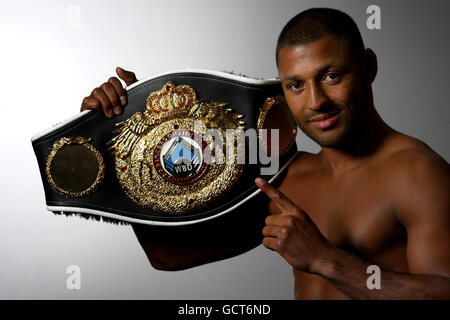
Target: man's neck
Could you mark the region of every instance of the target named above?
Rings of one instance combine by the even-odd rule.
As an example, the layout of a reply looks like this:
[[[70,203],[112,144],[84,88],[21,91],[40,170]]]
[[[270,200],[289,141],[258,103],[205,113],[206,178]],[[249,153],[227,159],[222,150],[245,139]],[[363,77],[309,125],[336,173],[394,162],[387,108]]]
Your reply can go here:
[[[371,108],[365,124],[359,129],[357,134],[354,134],[355,138],[343,147],[333,148],[322,147],[320,154],[324,166],[329,167],[333,175],[339,176],[342,173],[344,173],[348,170],[367,162],[380,148],[386,140],[388,136],[396,132],[386,124],[381,118],[375,109],[376,108]]]

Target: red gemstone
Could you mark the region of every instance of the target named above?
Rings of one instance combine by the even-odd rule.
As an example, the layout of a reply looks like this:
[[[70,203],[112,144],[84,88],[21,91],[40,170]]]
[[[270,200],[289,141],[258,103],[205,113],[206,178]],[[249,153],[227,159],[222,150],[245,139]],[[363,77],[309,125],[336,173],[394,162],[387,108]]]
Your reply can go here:
[[[121,171],[125,173],[127,170],[126,166],[125,168],[122,168]]]

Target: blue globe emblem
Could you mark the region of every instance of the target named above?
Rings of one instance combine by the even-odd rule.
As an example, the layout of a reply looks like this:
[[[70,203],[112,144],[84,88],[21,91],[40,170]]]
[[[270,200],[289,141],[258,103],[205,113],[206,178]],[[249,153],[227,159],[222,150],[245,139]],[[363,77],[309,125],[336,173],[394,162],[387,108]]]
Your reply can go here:
[[[161,153],[161,162],[164,170],[173,177],[178,178],[188,178],[195,174],[198,171],[202,164],[202,151],[199,145],[192,139],[186,137],[178,136],[166,142]]]

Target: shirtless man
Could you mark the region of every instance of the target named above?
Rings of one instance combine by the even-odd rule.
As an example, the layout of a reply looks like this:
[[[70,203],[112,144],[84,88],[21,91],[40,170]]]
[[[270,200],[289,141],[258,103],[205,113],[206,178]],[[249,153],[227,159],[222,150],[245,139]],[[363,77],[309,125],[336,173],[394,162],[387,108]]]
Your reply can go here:
[[[310,9],[294,17],[281,32],[277,47],[277,65],[286,99],[302,130],[322,147],[318,154],[300,152],[290,167],[278,190],[259,178],[254,182],[270,197],[269,210],[262,233],[264,246],[279,253],[293,267],[295,279],[295,299],[450,299],[450,217],[449,212],[450,172],[448,163],[422,142],[393,130],[381,119],[374,107],[371,85],[377,73],[377,61],[373,50],[365,49],[356,24],[345,13],[331,9]],[[106,111],[119,104],[124,92],[116,78],[111,78],[107,85],[97,89],[83,101],[82,109],[91,108]],[[133,227],[152,264],[171,259],[160,252],[168,252],[172,249],[160,242],[158,247],[150,240],[146,241],[141,227]],[[219,259],[219,250],[212,245],[209,250],[193,248],[187,267]],[[381,267],[381,290],[369,290],[365,282],[369,276],[367,269],[371,264]],[[134,75],[120,69],[118,75],[127,82],[135,81]],[[225,256],[233,255],[231,247]],[[234,237],[227,236],[225,241],[232,241]]]
[[[318,154],[301,153],[289,168],[287,176],[278,190],[265,183],[259,187],[272,199],[268,209],[273,214],[266,219],[263,243],[266,247],[277,251],[294,269],[296,298],[379,298],[383,299],[422,298],[450,298],[450,217],[449,213],[450,173],[448,163],[422,142],[395,131],[382,120],[374,108],[371,86],[377,71],[376,55],[369,49],[364,49],[357,27],[350,18],[333,10],[309,10],[293,18],[280,35],[277,50],[277,65],[286,99],[302,130],[322,147]],[[381,269],[381,290],[368,290],[366,283],[368,265],[377,264]]]

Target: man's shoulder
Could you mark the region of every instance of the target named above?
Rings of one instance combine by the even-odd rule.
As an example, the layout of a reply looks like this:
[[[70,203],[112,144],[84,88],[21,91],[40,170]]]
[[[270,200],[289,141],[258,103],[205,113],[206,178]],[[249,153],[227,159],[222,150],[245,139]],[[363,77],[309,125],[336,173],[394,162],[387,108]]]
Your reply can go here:
[[[425,177],[430,176],[434,173],[444,174],[449,175],[449,166],[446,160],[433,150],[426,144],[418,139],[402,134],[397,134],[392,140],[389,152],[387,152],[382,165],[385,165],[391,172],[393,174],[398,173],[397,178],[414,179],[421,176]]]
[[[432,180],[445,178],[450,179],[450,168],[448,162],[426,144],[418,139],[400,133],[396,133],[391,137],[386,145],[378,155],[374,156],[367,168],[376,174],[380,174],[380,178],[384,177],[388,177],[390,184],[395,184],[403,182],[409,183],[418,179],[427,180]],[[306,175],[315,172],[320,169],[322,162],[320,154],[316,154],[303,151],[299,151],[297,156],[291,164],[289,168],[289,174],[293,176]]]
[[[422,141],[408,136],[403,135],[398,137],[396,142],[398,146],[387,158],[384,165],[384,169],[386,180],[386,185],[393,200],[394,208],[397,216],[404,224],[408,225],[412,222],[422,221],[423,223],[433,221],[442,221],[448,218],[449,199],[448,195],[450,192],[450,167],[447,161],[438,154]]]
[[[295,159],[294,159],[289,167],[289,173],[298,175],[298,174],[311,172],[320,165],[320,156],[317,154],[312,153],[304,151],[299,151]]]
[[[393,198],[397,204],[398,208],[406,208],[403,212],[412,212],[411,206],[419,207],[426,203],[431,208],[430,202],[438,202],[447,201],[450,190],[450,167],[448,162],[423,142],[417,139],[404,135],[396,136],[393,142],[397,145],[390,154],[383,165],[386,174],[388,186]]]

